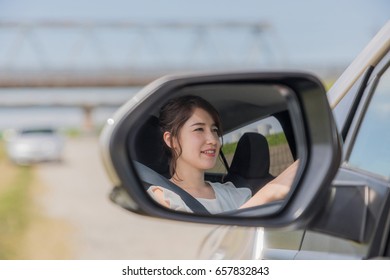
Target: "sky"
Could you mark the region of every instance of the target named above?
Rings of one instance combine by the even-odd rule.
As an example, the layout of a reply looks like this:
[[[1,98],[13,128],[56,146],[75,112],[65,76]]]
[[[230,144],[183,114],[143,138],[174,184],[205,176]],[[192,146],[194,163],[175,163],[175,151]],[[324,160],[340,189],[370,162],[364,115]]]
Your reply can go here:
[[[293,64],[302,64],[315,62],[348,64],[390,18],[390,0],[329,0],[325,1],[307,0],[265,0],[198,0],[194,1],[178,0],[166,0],[162,1],[142,0],[137,1],[131,0],[69,0],[65,1],[53,0],[0,0],[0,21],[8,20],[13,21],[56,20],[78,20],[85,21],[108,20],[118,21],[122,20],[138,22],[207,22],[230,21],[252,22],[265,21],[271,23],[275,33],[286,51],[289,61]]]
[[[328,0],[324,1],[310,0],[198,0],[191,1],[185,0],[106,0],[0,0],[0,22],[8,21],[19,22],[30,22],[46,20],[93,22],[98,21],[123,21],[139,23],[187,22],[192,23],[239,22],[266,22],[270,24],[274,35],[278,40],[278,47],[283,49],[288,62],[295,69],[305,71],[308,65],[320,65],[324,67],[346,67],[365,46],[376,33],[390,18],[390,0]],[[33,114],[27,110],[13,112],[15,116],[10,118],[11,112],[0,108],[0,129],[11,125],[10,121],[30,120],[34,122],[56,118],[48,117],[49,113],[39,114],[33,110]],[[73,110],[63,114],[61,118],[70,125],[79,124],[82,114]],[[0,51],[5,44],[0,36]],[[103,113],[99,119],[105,119],[108,115]],[[4,58],[4,53],[0,53],[0,59]],[[173,41],[172,46],[173,51],[175,45]]]

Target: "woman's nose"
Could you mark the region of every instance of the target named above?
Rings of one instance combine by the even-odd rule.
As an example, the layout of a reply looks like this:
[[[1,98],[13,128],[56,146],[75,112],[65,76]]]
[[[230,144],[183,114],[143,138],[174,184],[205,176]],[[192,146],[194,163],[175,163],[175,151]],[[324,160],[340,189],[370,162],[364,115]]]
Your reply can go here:
[[[213,131],[209,131],[211,132],[207,133],[207,142],[213,145],[217,145],[220,142],[218,134],[217,136]]]

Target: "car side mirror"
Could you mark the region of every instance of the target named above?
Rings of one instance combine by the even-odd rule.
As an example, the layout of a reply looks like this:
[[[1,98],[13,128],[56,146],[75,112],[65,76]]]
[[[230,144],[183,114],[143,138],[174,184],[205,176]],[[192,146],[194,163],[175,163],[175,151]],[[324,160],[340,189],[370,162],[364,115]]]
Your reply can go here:
[[[116,203],[132,212],[155,217],[184,221],[214,224],[271,227],[301,227],[307,224],[321,208],[332,180],[339,167],[341,155],[341,149],[339,137],[323,86],[319,80],[312,75],[301,73],[239,73],[235,74],[225,74],[167,77],[162,78],[147,86],[119,109],[113,117],[108,120],[100,138],[103,161],[114,187],[111,199]],[[290,168],[289,183],[289,190],[283,199],[259,205],[252,203],[249,207],[232,209],[212,214],[194,207],[203,200],[191,196],[187,199],[180,189],[178,190],[171,184],[169,170],[169,156],[162,151],[161,131],[159,130],[158,119],[161,106],[171,99],[180,96],[198,96],[203,98],[219,111],[225,135],[247,124],[257,124],[269,116],[276,116],[280,120],[295,162]],[[149,193],[152,185],[161,186],[178,196],[191,211],[181,209],[176,211],[157,202]],[[209,177],[220,180],[223,186],[225,174],[219,173]],[[225,167],[229,170],[229,164],[225,158]],[[257,150],[248,154],[252,156]]]

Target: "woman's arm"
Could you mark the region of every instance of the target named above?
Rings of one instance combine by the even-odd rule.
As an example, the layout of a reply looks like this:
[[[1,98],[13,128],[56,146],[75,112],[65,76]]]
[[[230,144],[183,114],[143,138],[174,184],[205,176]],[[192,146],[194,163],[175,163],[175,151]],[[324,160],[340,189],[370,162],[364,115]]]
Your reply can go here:
[[[284,199],[290,190],[291,186],[296,174],[299,163],[299,159],[287,168],[273,180],[268,183],[263,187],[246,202],[239,208],[245,208],[257,206],[274,201]]]

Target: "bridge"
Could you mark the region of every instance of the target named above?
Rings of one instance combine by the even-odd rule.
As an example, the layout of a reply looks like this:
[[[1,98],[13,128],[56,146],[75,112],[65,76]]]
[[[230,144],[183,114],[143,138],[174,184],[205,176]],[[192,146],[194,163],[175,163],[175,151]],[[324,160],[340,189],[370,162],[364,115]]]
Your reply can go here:
[[[31,88],[50,88],[54,89],[72,88],[76,89],[95,87],[115,88],[120,87],[140,87],[160,76],[170,73],[180,73],[192,71],[256,69],[265,68],[269,69],[286,64],[287,59],[281,42],[272,26],[266,22],[230,22],[208,23],[172,22],[140,23],[123,21],[119,22],[42,21],[32,22],[8,22],[0,21],[0,94],[0,106],[19,108],[38,106],[67,107],[80,107],[84,109],[87,128],[93,109],[99,107],[114,107],[123,104],[124,100],[118,99],[109,99],[102,95],[95,95],[94,101],[89,100],[66,98],[58,99],[54,94],[36,98],[22,98],[3,93],[10,89]]]
[[[0,22],[0,36],[2,43],[0,49],[0,87],[47,87],[136,86],[144,85],[162,74],[203,69],[219,69],[255,68],[278,65],[285,62],[285,57],[275,32],[270,24],[265,22],[255,23],[232,22],[210,23],[193,23],[173,22],[151,23],[115,22],[93,22],[41,21],[39,22]]]

